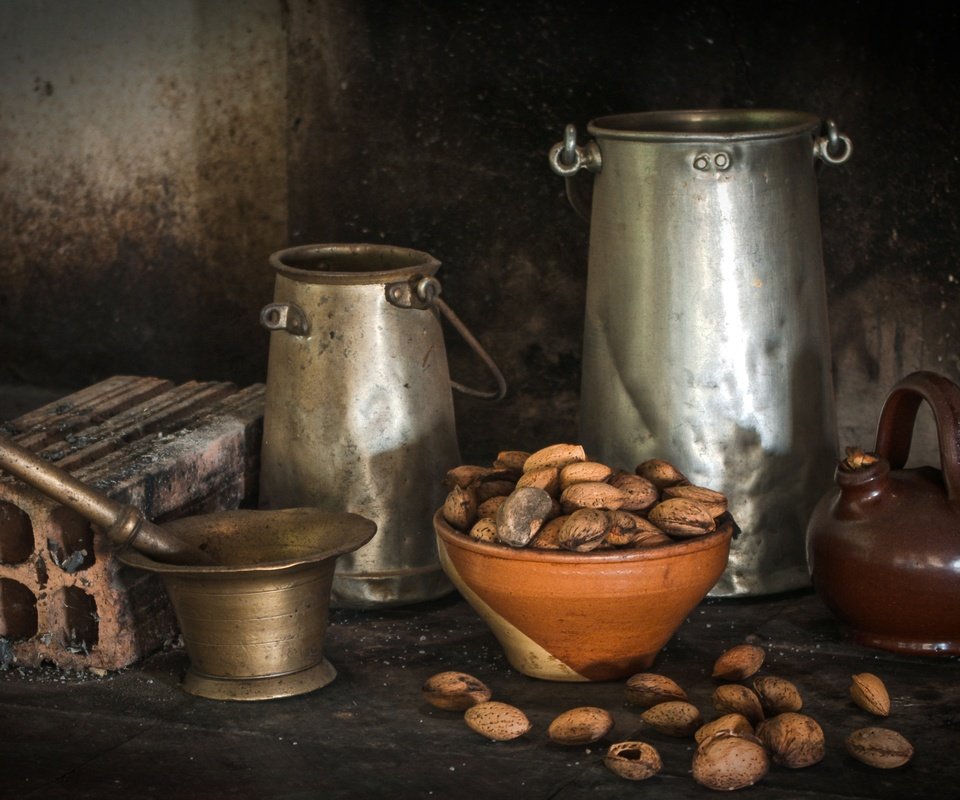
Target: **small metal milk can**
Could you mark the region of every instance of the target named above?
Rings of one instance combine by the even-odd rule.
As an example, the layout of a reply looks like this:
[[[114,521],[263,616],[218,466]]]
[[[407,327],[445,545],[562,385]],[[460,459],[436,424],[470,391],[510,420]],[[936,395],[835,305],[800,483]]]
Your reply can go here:
[[[439,564],[431,517],[447,495],[443,480],[447,470],[460,463],[451,387],[476,396],[499,400],[507,390],[499,369],[440,296],[439,262],[426,253],[398,247],[364,244],[328,244],[293,247],[273,254],[269,261],[276,272],[274,301],[261,310],[260,321],[270,332],[260,478],[260,506],[267,508],[310,506],[331,511],[352,511],[376,522],[379,534],[367,545],[338,559],[331,595],[334,606],[360,608],[413,603],[439,597],[452,590]],[[485,393],[450,381],[440,314],[465,338],[495,376],[499,388]]]
[[[584,214],[573,178],[580,169],[593,174],[580,414],[582,445],[599,460],[629,468],[653,456],[673,461],[692,482],[723,491],[742,532],[732,545],[728,568],[711,593],[719,596],[767,594],[810,585],[805,556],[805,527],[812,508],[828,486],[838,454],[816,175],[819,163],[840,164],[851,155],[851,140],[812,114],[779,110],[695,110],[637,113],[597,118],[587,125],[591,140],[579,146],[573,125],[549,154],[553,170],[566,178],[570,202]]]

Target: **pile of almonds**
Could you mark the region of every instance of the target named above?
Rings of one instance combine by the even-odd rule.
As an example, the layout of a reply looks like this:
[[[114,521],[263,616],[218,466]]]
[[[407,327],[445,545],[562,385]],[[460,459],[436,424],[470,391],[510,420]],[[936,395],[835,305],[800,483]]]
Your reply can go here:
[[[641,672],[626,680],[626,703],[642,709],[642,722],[662,735],[693,739],[696,743],[691,772],[695,782],[714,790],[735,790],[754,785],[768,773],[771,763],[793,769],[813,766],[824,758],[826,751],[824,732],[817,721],[803,712],[803,698],[795,684],[775,676],[754,677],[764,663],[765,651],[755,644],[739,644],[722,653],[715,663],[712,676],[718,683],[711,696],[714,718],[706,722],[683,688],[667,676]],[[489,688],[476,678],[461,672],[447,671],[430,677],[421,688],[426,701],[441,709],[464,712],[464,720],[471,729],[494,742],[514,739],[529,733],[533,726],[524,712],[508,703],[492,700]],[[897,730],[870,725],[851,732],[845,740],[846,752],[866,765],[887,770],[905,765],[913,756],[913,747]],[[553,719],[546,732],[550,741],[564,745],[588,745],[608,737],[615,725],[612,715],[600,707],[584,706],[566,710]],[[650,778],[662,769],[661,755],[652,744],[637,739],[611,743],[602,762],[618,776],[635,781]],[[882,679],[868,672],[852,675],[849,695],[854,704],[877,717],[888,717],[892,704]]]
[[[519,548],[567,549],[578,552],[625,547],[653,547],[709,533],[717,528],[717,519],[727,511],[727,500],[721,492],[692,484],[675,466],[659,458],[642,462],[632,473],[589,459],[582,445],[559,443],[534,451],[501,451],[490,466],[462,465],[447,471],[448,492],[441,515],[454,528],[480,541],[496,542]]]

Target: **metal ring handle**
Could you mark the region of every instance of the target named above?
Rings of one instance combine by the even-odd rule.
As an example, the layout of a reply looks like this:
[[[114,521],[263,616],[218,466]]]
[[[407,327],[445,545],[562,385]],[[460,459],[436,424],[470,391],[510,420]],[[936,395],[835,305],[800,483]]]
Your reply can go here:
[[[827,120],[825,124],[827,135],[817,138],[814,144],[814,156],[829,164],[838,165],[847,161],[853,153],[853,147],[851,139],[847,136],[840,133],[836,124],[833,120]]]
[[[419,280],[416,285],[416,294],[422,302],[429,306],[435,306],[480,359],[491,373],[497,384],[497,389],[492,391],[474,389],[451,379],[451,386],[464,394],[484,399],[500,400],[506,395],[507,385],[504,376],[497,365],[472,333],[451,308],[440,298],[441,288],[440,281],[430,275]]]
[[[581,147],[576,144],[577,133],[576,128],[573,124],[568,124],[564,131],[564,139],[556,144],[550,149],[548,158],[552,169],[555,173],[565,178],[569,178],[575,175],[582,169],[592,172],[600,172],[602,165],[602,160],[600,151],[595,141],[591,140]]]

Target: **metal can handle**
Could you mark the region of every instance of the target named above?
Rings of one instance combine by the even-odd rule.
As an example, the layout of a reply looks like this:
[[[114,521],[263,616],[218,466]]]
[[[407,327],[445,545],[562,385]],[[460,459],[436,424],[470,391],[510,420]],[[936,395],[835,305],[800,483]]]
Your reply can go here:
[[[590,201],[583,199],[574,186],[573,180],[579,171],[600,172],[602,165],[602,158],[598,145],[592,140],[581,146],[577,144],[577,133],[575,125],[569,123],[564,130],[564,139],[553,146],[549,153],[549,161],[553,171],[565,179],[566,196],[571,205],[580,217],[589,223],[591,214]]]
[[[840,133],[837,124],[832,120],[826,120],[825,125],[826,135],[817,138],[814,143],[814,156],[824,162],[833,165],[843,164],[849,159],[853,151],[852,140],[844,134]]]
[[[436,308],[441,313],[481,360],[494,377],[498,388],[494,390],[479,390],[451,380],[451,387],[464,394],[484,399],[499,400],[506,396],[507,386],[504,376],[497,365],[472,333],[457,315],[440,297],[441,287],[439,280],[431,275],[406,282],[400,282],[387,285],[386,292],[388,301],[397,307],[425,309]]]
[[[296,336],[308,336],[310,332],[310,325],[305,313],[295,303],[282,303],[274,302],[263,307],[260,314],[260,322],[263,327],[272,331],[286,331]]]

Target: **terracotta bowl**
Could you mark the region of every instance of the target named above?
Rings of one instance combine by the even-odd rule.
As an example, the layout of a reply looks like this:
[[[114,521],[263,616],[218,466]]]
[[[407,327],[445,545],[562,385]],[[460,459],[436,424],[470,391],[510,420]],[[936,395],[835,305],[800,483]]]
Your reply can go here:
[[[434,518],[441,564],[448,577],[495,634],[511,666],[527,676],[556,681],[597,681],[623,678],[649,668],[673,633],[719,579],[726,566],[735,522],[726,514],[716,532],[694,539],[656,548],[579,553],[565,551],[512,548],[506,545],[476,541],[452,528],[437,511]]]

